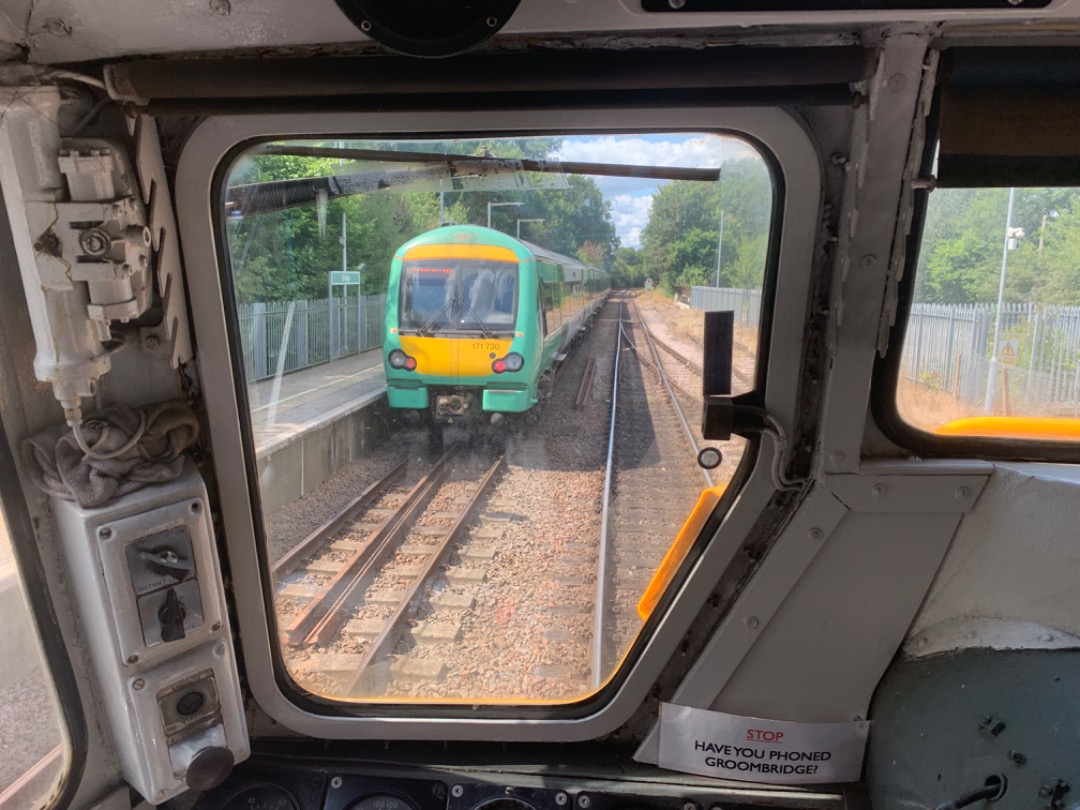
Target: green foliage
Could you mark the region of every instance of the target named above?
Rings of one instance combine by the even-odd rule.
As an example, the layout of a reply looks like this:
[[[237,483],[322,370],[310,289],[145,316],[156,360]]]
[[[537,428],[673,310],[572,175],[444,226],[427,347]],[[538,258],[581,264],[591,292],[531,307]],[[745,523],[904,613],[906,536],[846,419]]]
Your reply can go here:
[[[255,215],[226,224],[237,302],[325,298],[329,271],[342,269],[361,270],[363,294],[383,293],[394,251],[410,239],[445,222],[487,225],[488,203],[521,203],[491,207],[491,226],[516,236],[519,219],[541,220],[522,224],[522,237],[561,254],[581,256],[595,266],[609,266],[618,243],[609,205],[592,178],[570,175],[567,188],[524,191],[398,193],[391,189]],[[356,169],[356,164],[343,164],[338,159],[256,154],[240,160],[228,180],[233,185],[327,176]],[[546,158],[562,144],[554,138],[455,141],[435,144],[397,143],[349,144],[374,149],[436,152],[444,154],[496,154],[506,158]],[[343,220],[348,266],[342,266]],[[378,165],[367,164],[365,171]]]
[[[916,300],[927,303],[995,303],[1002,267],[1009,188],[988,189],[951,189],[934,191],[928,208],[916,276]],[[1008,255],[1006,278],[1006,301],[1024,301],[1040,304],[1080,304],[1080,189],[1045,188],[1039,189],[1017,189],[1011,227],[1023,229],[1023,235]]]
[[[766,167],[760,159],[745,158],[723,163],[720,183],[711,184],[691,181],[675,181],[662,187],[654,197],[649,221],[642,233],[644,264],[664,292],[671,293],[678,287],[715,284],[718,275],[720,286],[753,287],[761,285],[764,273],[772,199],[772,183]],[[723,215],[723,231],[721,240],[721,211]]]

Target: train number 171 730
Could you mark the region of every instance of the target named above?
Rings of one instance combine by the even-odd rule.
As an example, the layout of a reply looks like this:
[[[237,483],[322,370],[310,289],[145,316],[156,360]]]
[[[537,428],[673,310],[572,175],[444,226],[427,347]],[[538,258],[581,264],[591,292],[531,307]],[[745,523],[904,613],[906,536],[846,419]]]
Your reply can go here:
[[[491,351],[498,351],[500,348],[500,343],[484,342],[472,342],[472,350]]]

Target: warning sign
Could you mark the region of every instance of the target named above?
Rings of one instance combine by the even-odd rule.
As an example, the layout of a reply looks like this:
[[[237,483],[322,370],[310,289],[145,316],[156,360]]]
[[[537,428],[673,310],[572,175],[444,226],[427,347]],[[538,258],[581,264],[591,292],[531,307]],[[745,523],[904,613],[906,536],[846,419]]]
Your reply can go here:
[[[1003,364],[1015,365],[1017,361],[1019,350],[1019,340],[1015,338],[1006,338],[998,341],[998,361]]]
[[[659,765],[665,768],[702,775],[749,781],[784,784],[826,783],[856,781],[860,779],[869,726],[868,720],[843,723],[800,723],[752,718],[662,703],[660,721]]]

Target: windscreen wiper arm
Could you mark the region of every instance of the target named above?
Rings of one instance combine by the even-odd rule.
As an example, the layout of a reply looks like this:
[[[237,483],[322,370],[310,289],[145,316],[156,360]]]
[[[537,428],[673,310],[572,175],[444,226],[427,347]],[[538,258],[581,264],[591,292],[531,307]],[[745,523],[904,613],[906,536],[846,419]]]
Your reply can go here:
[[[422,335],[428,332],[438,318],[455,302],[455,298],[450,298],[419,328],[418,332]]]
[[[462,305],[466,308],[466,312],[474,318],[482,331],[485,337],[493,340],[497,339],[495,334],[489,329],[464,297],[461,300]]]

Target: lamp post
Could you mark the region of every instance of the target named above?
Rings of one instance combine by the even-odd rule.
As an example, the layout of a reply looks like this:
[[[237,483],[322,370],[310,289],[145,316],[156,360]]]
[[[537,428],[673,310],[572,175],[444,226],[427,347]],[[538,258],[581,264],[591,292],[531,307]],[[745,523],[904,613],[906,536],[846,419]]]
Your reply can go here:
[[[984,405],[985,414],[992,414],[997,392],[997,379],[999,372],[999,340],[1002,324],[1008,253],[1016,244],[1017,236],[1022,235],[1014,232],[1012,224],[1015,196],[1015,188],[1010,188],[1000,276],[993,340],[991,345],[992,353],[988,368],[988,375]]]
[[[517,219],[516,232],[516,238],[521,239],[521,229],[520,227],[523,222],[530,223],[544,222],[546,220],[542,218],[534,218],[530,219]]]
[[[523,202],[489,202],[487,205],[487,227],[491,228],[491,210],[493,207],[504,206],[519,206],[523,205]]]
[[[719,288],[720,284],[720,277],[722,253],[722,241],[724,226],[724,212],[721,208],[719,223],[719,231],[717,255],[717,263],[715,287]]]

